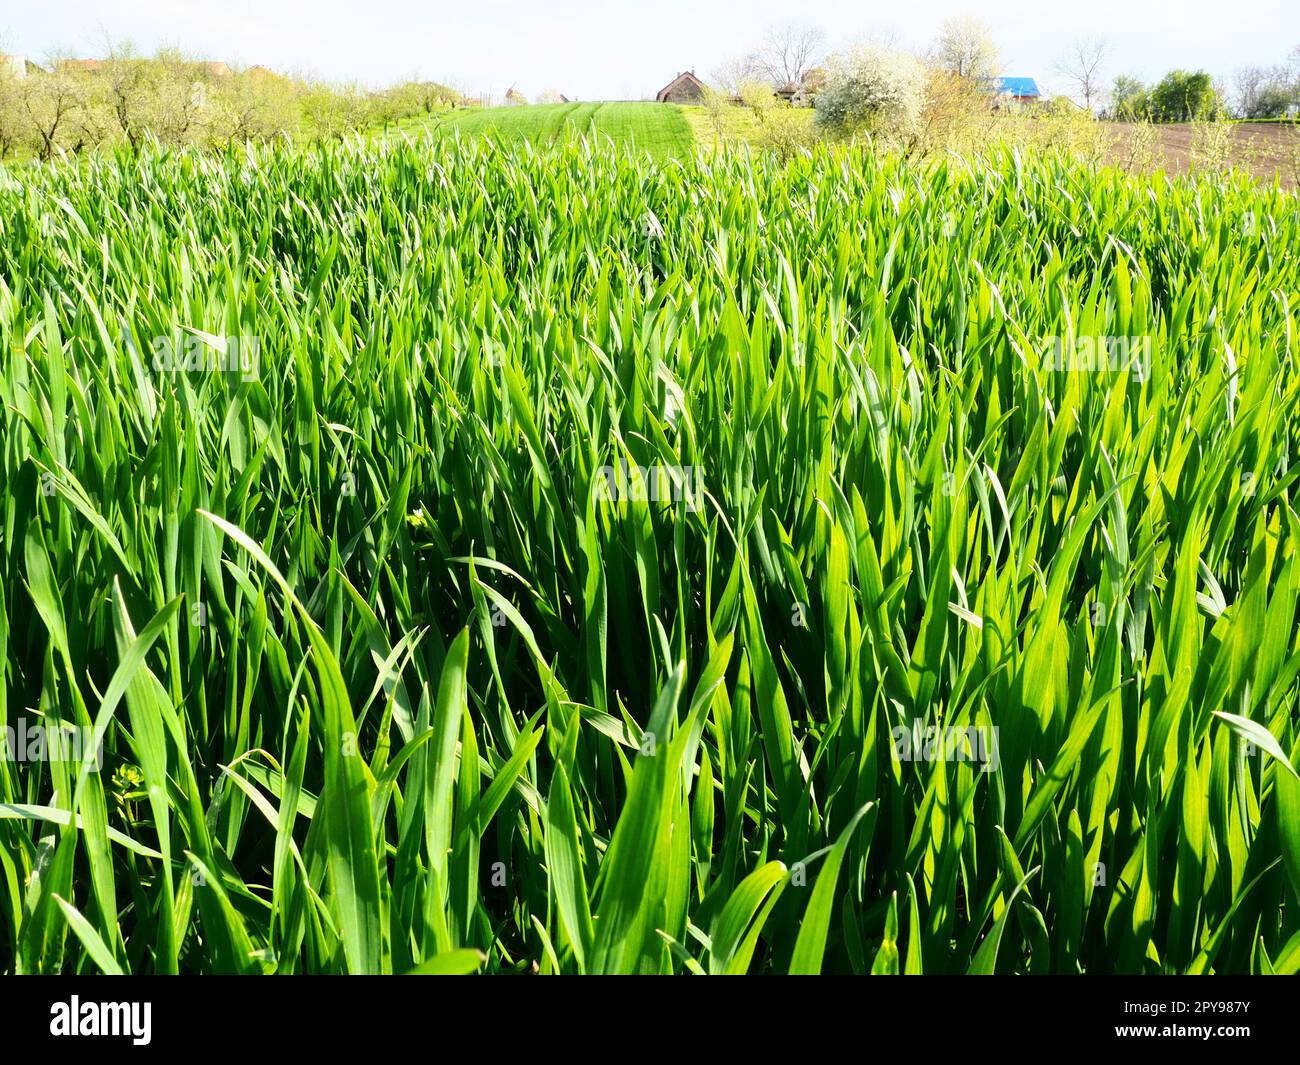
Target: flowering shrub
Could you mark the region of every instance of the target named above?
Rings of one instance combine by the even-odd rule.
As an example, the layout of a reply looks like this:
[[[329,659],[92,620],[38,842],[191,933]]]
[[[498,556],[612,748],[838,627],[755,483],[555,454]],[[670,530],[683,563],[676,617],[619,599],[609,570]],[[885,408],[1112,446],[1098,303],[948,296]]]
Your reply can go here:
[[[926,69],[917,57],[878,46],[859,46],[828,60],[825,85],[816,100],[817,124],[842,135],[866,131],[885,137],[906,136],[916,129],[925,105]]]

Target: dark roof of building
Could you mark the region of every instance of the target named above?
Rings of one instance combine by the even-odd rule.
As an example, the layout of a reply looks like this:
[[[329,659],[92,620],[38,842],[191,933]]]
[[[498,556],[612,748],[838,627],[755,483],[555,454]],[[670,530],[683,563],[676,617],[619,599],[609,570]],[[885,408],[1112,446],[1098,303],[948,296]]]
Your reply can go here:
[[[680,86],[693,85],[701,92],[705,91],[705,86],[695,75],[693,71],[689,70],[679,74],[656,94],[656,99],[661,100]]]

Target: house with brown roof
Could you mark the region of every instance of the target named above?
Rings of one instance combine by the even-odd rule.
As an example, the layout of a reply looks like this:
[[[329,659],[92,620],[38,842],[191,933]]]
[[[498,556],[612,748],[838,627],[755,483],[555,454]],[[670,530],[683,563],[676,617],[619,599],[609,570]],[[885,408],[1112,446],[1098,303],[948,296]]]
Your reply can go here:
[[[80,59],[70,58],[61,60],[57,64],[58,70],[77,72],[98,72],[104,65],[104,61],[100,59]]]
[[[799,88],[794,94],[791,102],[796,106],[813,107],[816,98],[822,90],[826,81],[827,73],[823,67],[812,67],[803,74]]]
[[[6,73],[16,78],[24,78],[31,74],[43,73],[44,69],[22,55],[6,55],[0,54],[0,73]]]
[[[263,65],[255,65],[243,71],[244,76],[257,82],[264,83],[287,82],[289,79]]]
[[[692,104],[700,102],[705,97],[706,86],[695,76],[694,72],[689,70],[680,73],[657,93],[655,97],[656,102],[668,102],[682,104]]]
[[[61,60],[58,64],[58,69],[66,71],[90,73],[100,72],[105,66],[106,61],[102,59],[82,59],[71,58]],[[218,61],[197,61],[191,65],[199,73],[211,78],[224,79],[232,76],[231,68],[224,62]]]

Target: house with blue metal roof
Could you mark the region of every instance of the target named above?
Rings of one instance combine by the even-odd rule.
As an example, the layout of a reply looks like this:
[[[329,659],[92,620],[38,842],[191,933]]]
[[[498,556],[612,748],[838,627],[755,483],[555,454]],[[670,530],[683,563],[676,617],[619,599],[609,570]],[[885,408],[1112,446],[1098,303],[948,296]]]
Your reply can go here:
[[[995,79],[997,95],[1009,97],[1013,100],[1021,102],[1036,101],[1041,99],[1041,94],[1035,80],[1031,77],[1000,77]]]
[[[1044,99],[1034,78],[1030,77],[1004,76],[982,79],[982,87],[994,97],[993,106],[999,108],[1036,103]]]

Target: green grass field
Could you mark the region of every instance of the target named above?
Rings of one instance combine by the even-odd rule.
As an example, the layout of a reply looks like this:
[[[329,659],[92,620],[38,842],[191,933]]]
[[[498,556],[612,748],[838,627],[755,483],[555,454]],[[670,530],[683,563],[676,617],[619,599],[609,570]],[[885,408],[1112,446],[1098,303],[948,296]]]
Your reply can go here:
[[[600,142],[543,148],[444,137],[220,152],[154,151],[0,172],[0,726],[0,971],[30,973],[1300,973],[1300,519],[1291,503],[1300,473],[1300,217],[1294,197],[1232,176],[1172,182],[1016,151],[958,167],[822,146],[793,160],[730,148],[664,162]],[[513,131],[563,130],[578,107],[456,117]],[[644,129],[648,108],[591,110],[607,128]],[[82,742],[69,753],[28,739],[38,727]],[[660,109],[666,145],[679,115]]]
[[[681,106],[682,113],[691,129],[696,145],[707,148],[716,148],[729,142],[762,142],[762,132],[759,122],[750,108],[738,106],[729,106],[718,113],[701,106]],[[782,115],[790,117],[794,124],[811,132],[815,116],[814,108],[801,108],[786,109]]]
[[[430,120],[416,120],[402,126],[408,134],[432,134],[436,139],[457,132],[467,136],[490,135],[505,143],[527,140],[538,146],[548,145],[571,135],[595,134],[622,144],[632,144],[658,158],[684,156],[695,144],[691,127],[677,105],[634,102],[621,103],[577,103],[499,107],[487,109],[463,109],[445,112]]]

